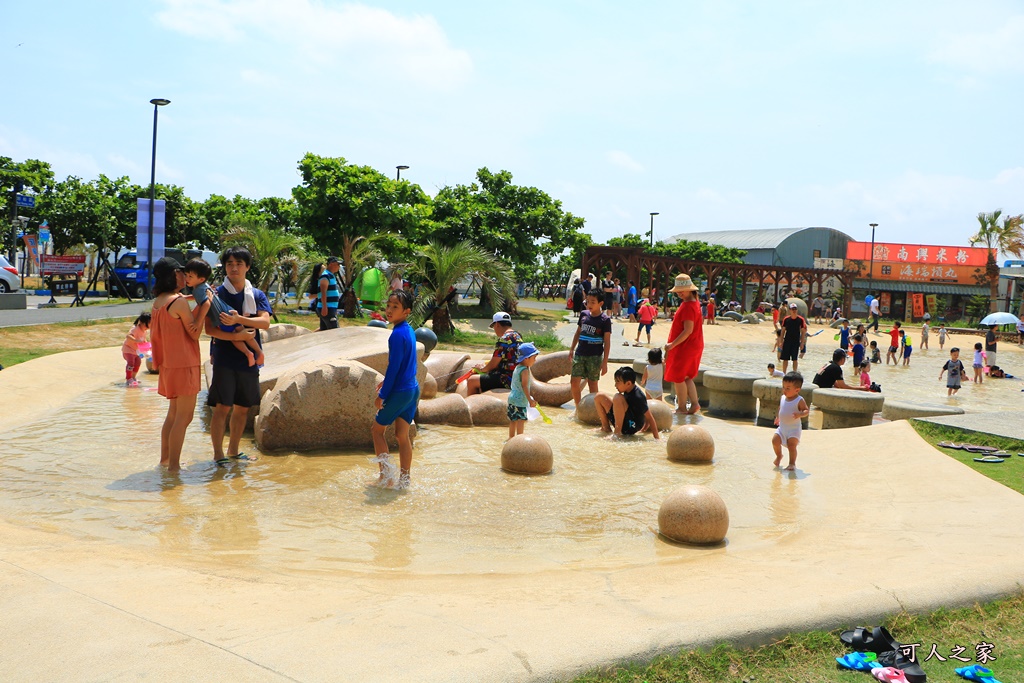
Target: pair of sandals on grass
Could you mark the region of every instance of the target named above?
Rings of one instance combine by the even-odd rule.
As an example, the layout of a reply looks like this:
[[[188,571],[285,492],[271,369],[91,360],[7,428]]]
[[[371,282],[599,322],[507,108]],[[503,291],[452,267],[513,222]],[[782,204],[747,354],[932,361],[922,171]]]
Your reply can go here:
[[[903,646],[883,627],[867,628],[860,627],[840,633],[840,638],[843,644],[857,651],[836,658],[839,668],[869,672],[879,681],[886,683],[926,683],[927,677],[919,663],[908,658],[904,653]],[[982,683],[999,683],[991,669],[980,665],[972,665],[954,669],[957,674],[966,680]]]
[[[1012,457],[1009,452],[994,447],[977,445],[966,443],[959,443],[943,441],[936,444],[940,447],[955,450],[959,450],[982,455],[973,459],[975,462],[990,463],[1000,463],[1004,462],[1006,458]],[[1024,457],[1024,453],[1018,453],[1018,456]]]

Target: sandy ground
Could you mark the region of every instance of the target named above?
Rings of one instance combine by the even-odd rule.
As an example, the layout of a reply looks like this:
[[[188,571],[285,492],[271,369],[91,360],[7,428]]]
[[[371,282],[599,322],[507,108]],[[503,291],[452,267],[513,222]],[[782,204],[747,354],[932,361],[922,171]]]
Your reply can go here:
[[[804,432],[799,471],[793,475],[753,466],[749,487],[719,491],[736,518],[768,490],[773,512],[791,532],[750,545],[729,542],[709,549],[662,544],[653,564],[604,566],[599,558],[579,566],[504,574],[316,572],[257,569],[240,560],[214,561],[73,538],[54,525],[0,521],[0,677],[4,680],[438,681],[556,681],[594,666],[726,640],[739,644],[759,643],[791,630],[869,622],[897,609],[922,610],[983,600],[1017,591],[1024,568],[1024,527],[1004,521],[1024,516],[1024,497],[942,455],[922,441],[907,423],[900,422],[838,432]],[[54,409],[110,382],[110,368],[118,366],[118,348],[58,354],[4,370],[6,409],[0,417],[0,439]],[[766,430],[703,418],[720,448],[715,458],[764,459]],[[770,340],[770,326],[724,326],[707,329],[708,339],[736,342]],[[886,443],[886,449],[836,447],[840,444]],[[733,537],[757,536],[758,529],[734,529]],[[811,346],[832,344],[822,333]],[[668,325],[659,323],[655,335],[667,334]]]

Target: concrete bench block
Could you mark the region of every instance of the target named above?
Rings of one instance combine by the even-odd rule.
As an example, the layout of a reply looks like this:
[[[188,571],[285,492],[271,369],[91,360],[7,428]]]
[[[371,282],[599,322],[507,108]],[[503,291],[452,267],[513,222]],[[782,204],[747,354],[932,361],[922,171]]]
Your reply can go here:
[[[757,425],[762,426],[774,426],[774,421],[778,414],[778,410],[782,394],[782,379],[758,379],[753,386],[752,393],[758,400]],[[800,394],[808,405],[812,404],[813,395],[818,386],[812,383],[805,381],[801,388]],[[808,418],[801,419],[803,429],[808,428]]]
[[[832,429],[868,426],[872,424],[873,415],[883,409],[884,397],[880,394],[861,391],[840,389],[819,389],[814,391],[812,400],[815,407],[822,412],[822,429]]]
[[[742,373],[734,373],[717,370],[707,370],[703,375],[702,384],[710,393],[710,400],[708,408],[708,415],[723,417],[751,418],[757,415],[757,401],[752,392],[754,383],[760,379],[760,376]]]
[[[5,293],[0,295],[0,310],[23,310],[27,309],[27,295],[24,293]]]
[[[956,406],[933,404],[917,404],[904,401],[886,400],[882,410],[882,417],[888,420],[896,420],[926,417],[965,414],[964,409]]]

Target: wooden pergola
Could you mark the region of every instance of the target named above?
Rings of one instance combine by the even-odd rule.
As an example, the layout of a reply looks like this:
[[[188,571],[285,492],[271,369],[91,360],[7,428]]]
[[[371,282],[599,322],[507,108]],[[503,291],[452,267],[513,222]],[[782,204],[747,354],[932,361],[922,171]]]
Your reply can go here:
[[[620,276],[624,270],[626,281],[631,280],[641,287],[656,287],[658,292],[665,292],[671,288],[675,275],[685,273],[696,279],[703,275],[711,287],[715,288],[725,281],[731,283],[735,298],[745,304],[748,287],[755,287],[754,292],[764,292],[766,284],[775,286],[776,292],[794,288],[797,282],[807,283],[808,296],[825,295],[823,282],[833,277],[841,281],[843,290],[843,310],[849,313],[852,301],[855,271],[714,262],[693,261],[646,253],[642,248],[593,246],[586,249],[582,263],[581,274],[595,273],[599,278],[608,270]],[[640,279],[646,270],[646,280]]]

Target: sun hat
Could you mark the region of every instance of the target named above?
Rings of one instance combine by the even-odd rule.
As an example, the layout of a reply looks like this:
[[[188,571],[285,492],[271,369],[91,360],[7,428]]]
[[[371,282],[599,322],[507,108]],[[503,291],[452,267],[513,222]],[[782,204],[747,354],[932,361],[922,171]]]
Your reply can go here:
[[[675,277],[674,286],[668,291],[675,293],[685,291],[698,291],[698,287],[694,285],[689,275],[685,274],[680,274]]]
[[[533,356],[538,355],[539,352],[533,343],[526,342],[521,344],[518,349],[517,363],[521,363],[526,359]]]
[[[489,327],[492,327],[496,324],[501,323],[511,325],[511,317],[509,313],[505,312],[495,312],[492,317],[492,323],[490,323]]]

